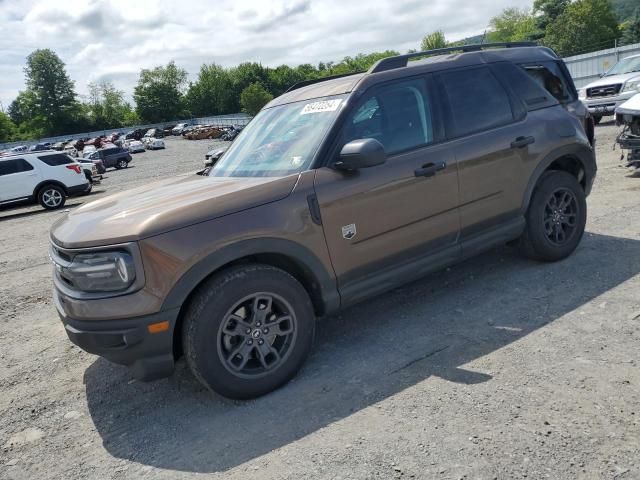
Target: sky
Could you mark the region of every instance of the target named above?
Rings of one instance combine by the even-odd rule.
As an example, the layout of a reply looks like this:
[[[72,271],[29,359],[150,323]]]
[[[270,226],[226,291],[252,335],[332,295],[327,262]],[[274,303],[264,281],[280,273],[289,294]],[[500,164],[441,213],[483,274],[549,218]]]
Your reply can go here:
[[[345,56],[389,49],[404,51],[419,47],[420,40],[427,33],[441,28],[449,41],[483,33],[492,17],[507,7],[530,7],[532,0],[268,0],[169,0],[63,0],[44,1],[28,0],[0,0],[0,100],[5,110],[24,85],[23,69],[27,55],[37,48],[51,48],[63,60],[79,94],[86,94],[88,82],[109,80],[130,99],[141,68],[149,68],[172,61],[189,72],[189,80],[195,80],[201,64],[214,62],[228,67],[252,60],[270,66],[338,61]]]

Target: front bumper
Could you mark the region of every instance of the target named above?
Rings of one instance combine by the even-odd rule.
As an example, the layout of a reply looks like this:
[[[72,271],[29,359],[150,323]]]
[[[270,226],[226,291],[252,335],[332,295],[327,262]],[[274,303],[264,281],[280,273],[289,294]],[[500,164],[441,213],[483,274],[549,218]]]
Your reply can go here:
[[[613,115],[616,108],[638,93],[637,91],[629,91],[614,96],[594,98],[580,99],[584,104],[592,115],[605,116]]]
[[[170,376],[174,369],[173,339],[179,308],[145,316],[128,319],[110,320],[76,320],[67,316],[61,311],[59,303],[56,301],[59,315],[71,342],[89,353],[101,356],[114,363],[127,366],[136,380],[149,381]],[[149,332],[149,325],[156,324],[161,322],[168,322],[170,326],[167,330],[155,333]]]

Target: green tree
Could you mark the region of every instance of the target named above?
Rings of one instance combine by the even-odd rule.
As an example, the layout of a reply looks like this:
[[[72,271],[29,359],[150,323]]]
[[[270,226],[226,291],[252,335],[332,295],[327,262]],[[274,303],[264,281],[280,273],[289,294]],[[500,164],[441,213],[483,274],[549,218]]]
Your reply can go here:
[[[638,8],[633,16],[624,22],[621,26],[623,31],[622,40],[621,38],[623,44],[631,44],[635,43],[640,42],[640,8]]]
[[[534,0],[533,7],[533,12],[536,17],[536,22],[538,27],[543,34],[549,24],[553,23],[565,10],[568,5],[570,4],[571,0]]]
[[[73,113],[77,108],[77,103],[75,99],[74,84],[66,72],[65,65],[53,51],[48,49],[40,49],[33,52],[28,56],[25,68],[25,91],[21,92],[9,108],[9,114],[15,123],[26,124],[26,129],[32,129],[41,131],[48,136],[68,132],[70,127],[73,123]]]
[[[262,108],[265,105],[273,98],[273,95],[266,90],[260,83],[253,83],[249,85],[241,92],[240,99],[242,110],[250,115],[256,115]]]
[[[537,32],[536,19],[530,12],[525,9],[513,8],[505,8],[499,16],[493,17],[490,21],[490,26],[491,30],[488,35],[489,41],[494,42],[509,42],[530,40],[535,38]]]
[[[89,100],[86,106],[89,119],[93,128],[97,129],[114,128],[125,126],[125,116],[132,110],[130,105],[124,99],[124,92],[116,89],[112,83],[104,81],[99,83],[89,83]]]
[[[547,27],[544,43],[562,56],[567,56],[594,51],[613,46],[614,42],[620,35],[617,19],[613,11],[609,0],[578,0],[568,5],[562,14],[557,17],[555,21]]]
[[[13,140],[16,134],[16,126],[8,115],[1,111],[0,112],[0,143],[8,142]]]
[[[231,113],[231,108],[233,104],[231,88],[232,84],[231,77],[226,69],[214,63],[209,65],[202,65],[197,80],[189,86],[185,99],[187,107],[192,114],[198,116]]]
[[[445,48],[449,45],[442,30],[438,30],[428,34],[422,39],[420,48],[422,52],[423,51]]]
[[[143,121],[155,123],[177,119],[183,112],[183,91],[186,84],[187,72],[183,69],[177,67],[173,61],[165,66],[159,66],[152,69],[142,69],[138,82],[134,90],[134,97],[137,113]]]
[[[290,87],[295,84],[306,79],[301,71],[290,67],[286,65],[281,65],[273,69],[269,69],[268,73],[269,79],[269,83],[271,87],[271,93],[275,96],[281,95],[283,93]]]

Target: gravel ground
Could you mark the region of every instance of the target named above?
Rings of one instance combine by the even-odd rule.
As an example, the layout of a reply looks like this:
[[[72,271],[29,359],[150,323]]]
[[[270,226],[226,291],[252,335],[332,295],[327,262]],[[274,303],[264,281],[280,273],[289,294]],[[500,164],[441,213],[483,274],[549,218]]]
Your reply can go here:
[[[501,248],[321,321],[314,353],[298,377],[286,387],[253,402],[231,402],[208,393],[192,378],[182,361],[171,378],[147,384],[133,381],[125,369],[83,352],[68,341],[50,299],[50,268],[47,257],[48,229],[62,212],[46,212],[37,207],[0,211],[0,436],[0,479],[142,478],[157,479],[212,478],[311,479],[437,478],[448,479],[574,478],[595,479],[640,479],[640,378],[638,348],[640,337],[640,180],[620,166],[619,151],[611,151],[617,128],[610,123],[597,127],[599,173],[589,204],[587,235],[574,255],[557,264],[541,264],[522,259],[513,248]],[[102,185],[89,197],[70,200],[69,206],[170,175],[188,173],[200,168],[208,143],[169,138],[166,150],[135,155],[131,169],[109,172]]]

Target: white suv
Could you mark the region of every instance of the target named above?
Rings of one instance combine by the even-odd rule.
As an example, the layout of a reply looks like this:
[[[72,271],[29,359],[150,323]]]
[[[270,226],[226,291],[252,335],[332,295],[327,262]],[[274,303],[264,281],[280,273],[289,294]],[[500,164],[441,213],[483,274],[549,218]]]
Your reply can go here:
[[[0,205],[23,201],[36,201],[46,209],[54,209],[62,207],[65,203],[67,197],[85,193],[92,188],[83,171],[82,166],[67,155],[56,151],[46,152],[38,152],[17,154],[0,158]]]

